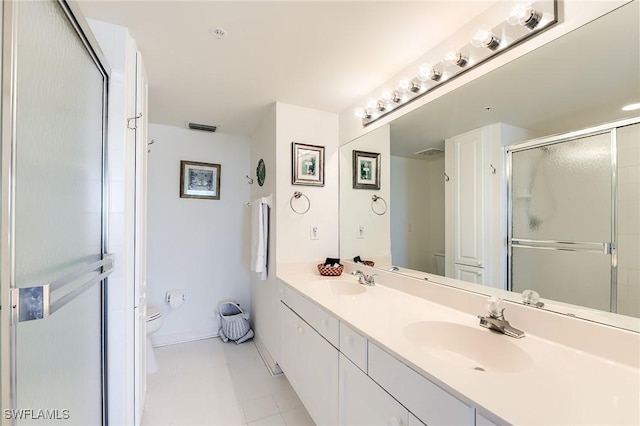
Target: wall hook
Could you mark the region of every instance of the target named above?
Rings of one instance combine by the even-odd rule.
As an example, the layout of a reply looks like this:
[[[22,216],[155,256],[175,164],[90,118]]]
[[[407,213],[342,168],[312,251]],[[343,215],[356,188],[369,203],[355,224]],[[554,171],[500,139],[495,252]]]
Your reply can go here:
[[[491,169],[492,169],[491,173],[495,175],[496,173],[496,168],[492,165],[494,164],[490,164]]]
[[[132,120],[136,120],[142,117],[143,114],[141,112],[138,116],[127,118],[127,128],[132,130],[136,130],[137,128],[137,123],[132,127],[131,128],[130,123]]]
[[[253,178],[252,178],[248,175],[244,176],[247,178],[249,184],[253,184],[254,182]]]
[[[447,183],[450,179],[448,175],[446,174],[448,173],[444,173],[445,179],[445,180]]]
[[[149,147],[151,145],[156,142],[155,141],[155,140],[152,139],[149,143],[148,141],[148,149],[147,152],[150,153],[151,151],[151,149]]]

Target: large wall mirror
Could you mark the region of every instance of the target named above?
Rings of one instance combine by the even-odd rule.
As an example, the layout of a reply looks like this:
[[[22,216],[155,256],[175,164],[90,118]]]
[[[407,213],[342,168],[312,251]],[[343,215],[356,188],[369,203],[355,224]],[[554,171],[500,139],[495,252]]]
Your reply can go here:
[[[376,261],[376,267],[388,270],[393,267],[400,273],[422,278],[426,272],[432,281],[455,285],[455,281],[445,278],[439,281],[436,275],[444,275],[445,231],[448,218],[445,214],[445,139],[500,122],[526,130],[527,137],[512,143],[574,131],[637,117],[638,111],[622,111],[621,106],[640,100],[640,3],[635,0],[478,78],[435,100],[341,147],[340,158],[340,253],[342,258],[349,259],[355,256]],[[381,153],[381,185],[379,191],[352,188],[352,154],[354,150]],[[569,312],[562,303],[549,303],[547,307],[563,306],[559,311],[638,331],[640,327],[640,305],[622,315],[573,306]],[[626,297],[639,299],[640,263],[625,276],[631,285]],[[490,287],[506,288],[503,283],[488,283],[484,286],[459,283],[465,288],[485,294],[494,294]],[[372,195],[381,196],[388,205],[387,213],[381,216],[372,201]],[[640,260],[640,236],[630,245],[631,255]],[[637,233],[640,221],[637,217],[627,220]],[[640,182],[624,190],[637,192],[640,199]],[[506,298],[520,302],[520,295],[512,292]]]

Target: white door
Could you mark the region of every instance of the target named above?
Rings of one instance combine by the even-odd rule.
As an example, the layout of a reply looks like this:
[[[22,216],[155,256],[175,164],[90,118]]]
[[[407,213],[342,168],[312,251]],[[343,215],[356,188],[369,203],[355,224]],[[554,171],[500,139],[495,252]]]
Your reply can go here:
[[[73,5],[56,1],[2,2],[4,22],[2,98],[2,219],[0,251],[2,312],[1,316],[2,402],[3,420],[16,424],[50,424],[54,421],[91,425],[107,424],[106,389],[106,324],[105,320],[106,278],[111,268],[106,252],[105,175],[104,169],[106,102],[109,79],[106,68],[74,17]]]
[[[135,162],[136,166],[135,189],[135,277],[134,296],[136,325],[135,330],[135,375],[136,379],[135,388],[135,413],[137,424],[140,424],[143,410],[146,392],[146,301],[147,269],[147,163],[148,155],[147,112],[148,86],[146,73],[140,52],[136,53],[136,94],[135,127]]]

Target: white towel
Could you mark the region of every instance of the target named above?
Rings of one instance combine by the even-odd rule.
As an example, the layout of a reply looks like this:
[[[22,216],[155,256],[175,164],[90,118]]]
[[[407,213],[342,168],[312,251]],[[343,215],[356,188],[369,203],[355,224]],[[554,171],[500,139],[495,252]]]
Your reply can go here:
[[[252,221],[251,236],[251,270],[256,272],[261,280],[266,280],[267,276],[268,246],[268,206],[262,198],[252,201],[251,205],[252,209],[251,214]]]

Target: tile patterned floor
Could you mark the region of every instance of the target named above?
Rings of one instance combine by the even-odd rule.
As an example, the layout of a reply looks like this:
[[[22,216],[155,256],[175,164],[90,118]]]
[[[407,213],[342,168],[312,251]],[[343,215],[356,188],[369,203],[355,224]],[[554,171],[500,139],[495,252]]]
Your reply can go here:
[[[313,426],[314,423],[284,375],[270,376],[252,341],[237,345],[231,342],[225,344],[217,338],[155,348],[159,370],[148,377],[146,404],[142,419],[142,426],[179,425],[183,426],[200,425],[223,425],[274,426],[278,425]]]

